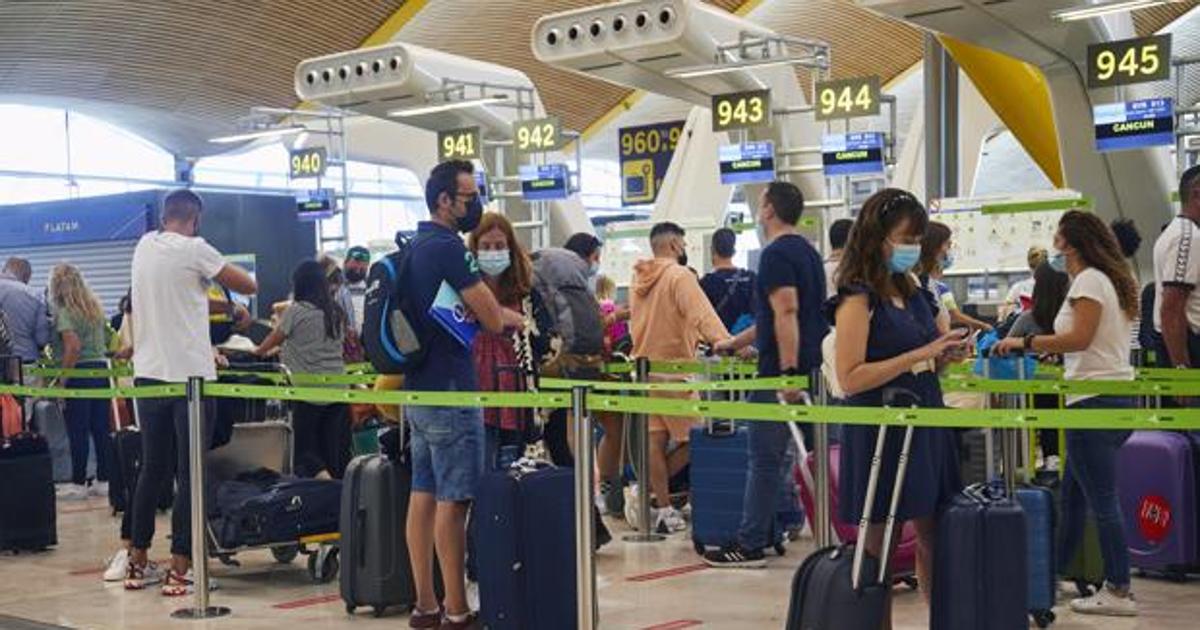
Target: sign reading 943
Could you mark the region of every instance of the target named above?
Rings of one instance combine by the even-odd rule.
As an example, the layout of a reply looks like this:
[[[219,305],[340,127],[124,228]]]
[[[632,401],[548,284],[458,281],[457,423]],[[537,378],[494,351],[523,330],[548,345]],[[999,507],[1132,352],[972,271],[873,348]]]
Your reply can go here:
[[[712,96],[712,118],[714,131],[724,131],[736,129],[747,129],[770,125],[771,101],[769,90],[755,90],[735,93],[716,95]]]
[[[1108,42],[1090,45],[1087,52],[1088,88],[1099,88],[1165,80],[1170,77],[1171,57],[1171,34]]]
[[[289,175],[291,179],[314,177],[321,177],[325,174],[327,165],[327,153],[325,147],[309,147],[309,148],[290,150],[289,159]]]
[[[835,119],[877,115],[880,111],[881,82],[878,76],[869,76],[842,80],[818,82],[816,86],[816,96],[815,119],[819,121]]]
[[[561,147],[561,132],[560,121],[558,117],[546,117],[546,118],[517,121],[513,123],[513,131],[514,145],[517,153],[522,155],[556,150]]]
[[[479,127],[469,127],[438,132],[437,140],[438,146],[438,157],[439,161],[476,159],[480,157],[481,143],[481,133]]]

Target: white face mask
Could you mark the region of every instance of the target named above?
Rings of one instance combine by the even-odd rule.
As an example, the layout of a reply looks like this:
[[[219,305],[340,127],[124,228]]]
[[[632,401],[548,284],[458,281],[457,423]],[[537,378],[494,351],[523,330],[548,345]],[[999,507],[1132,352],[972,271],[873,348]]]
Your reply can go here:
[[[476,254],[477,261],[481,271],[490,276],[498,276],[505,272],[511,265],[511,258],[509,250],[505,249],[503,250],[481,250]]]

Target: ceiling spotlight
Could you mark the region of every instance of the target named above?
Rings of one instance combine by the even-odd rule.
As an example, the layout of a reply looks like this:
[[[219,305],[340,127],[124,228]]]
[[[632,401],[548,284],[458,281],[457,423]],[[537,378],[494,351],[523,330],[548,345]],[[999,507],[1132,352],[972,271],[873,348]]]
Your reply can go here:
[[[388,112],[388,117],[409,117],[467,108],[484,105],[504,102],[508,100],[507,95],[495,95],[485,97],[444,102],[399,109]]]
[[[283,127],[273,127],[253,130],[241,133],[225,136],[211,138],[208,142],[219,144],[230,144],[250,140],[272,137],[277,137],[290,135],[306,131],[306,127],[302,125],[292,125]]]
[[[1125,12],[1157,6],[1177,3],[1182,0],[1110,0],[1105,2],[1082,5],[1053,12],[1052,17],[1056,20],[1062,22],[1081,20],[1100,17],[1112,14]]]

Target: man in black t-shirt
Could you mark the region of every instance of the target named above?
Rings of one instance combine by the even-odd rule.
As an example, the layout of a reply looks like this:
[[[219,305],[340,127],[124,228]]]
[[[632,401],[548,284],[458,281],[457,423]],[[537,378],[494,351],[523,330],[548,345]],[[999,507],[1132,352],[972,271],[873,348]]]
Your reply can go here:
[[[820,308],[826,296],[824,267],[820,254],[795,228],[805,205],[801,191],[791,183],[777,181],[770,184],[759,198],[758,220],[767,244],[761,254],[756,293],[756,325],[740,334],[733,341],[718,344],[717,351],[730,352],[755,341],[759,352],[759,374],[764,377],[809,375],[821,364],[821,341],[830,330]],[[712,567],[760,568],[765,566],[764,548],[776,542],[768,539],[776,531],[775,520],[785,477],[792,469],[789,428],[781,422],[749,422],[749,466],[742,519],[736,543],[728,548],[707,553],[704,560]],[[799,402],[803,394],[797,388],[777,392],[755,392],[753,402]]]
[[[754,286],[756,279],[754,272],[739,268],[734,264],[732,259],[736,251],[736,234],[730,228],[720,228],[712,235],[712,256],[713,270],[701,279],[700,284],[707,297],[725,326],[730,333],[736,335],[753,324],[754,314]]]

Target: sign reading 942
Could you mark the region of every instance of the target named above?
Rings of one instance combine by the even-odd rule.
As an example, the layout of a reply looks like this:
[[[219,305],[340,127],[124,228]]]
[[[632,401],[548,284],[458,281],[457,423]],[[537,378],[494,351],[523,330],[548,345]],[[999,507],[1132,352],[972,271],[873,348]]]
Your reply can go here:
[[[770,125],[771,101],[769,90],[755,90],[742,92],[717,95],[712,96],[712,119],[714,131],[726,131],[736,129],[747,129]]]
[[[561,128],[559,118],[551,116],[545,118],[517,121],[513,123],[513,135],[516,152],[521,155],[553,151],[561,148]]]
[[[1087,55],[1088,87],[1093,89],[1107,87],[1157,81],[1169,79],[1171,64],[1171,34],[1100,43],[1089,45]]]
[[[481,154],[481,132],[479,127],[463,128],[443,131],[439,131],[437,137],[439,161],[458,160],[467,160],[479,158]]]
[[[846,118],[877,115],[880,111],[881,83],[878,75],[840,80],[818,82],[816,86],[816,96],[815,119],[819,121]]]

